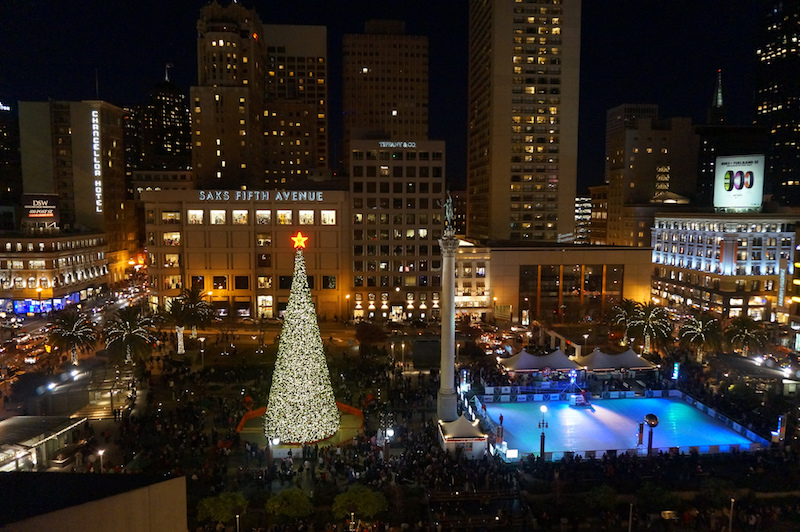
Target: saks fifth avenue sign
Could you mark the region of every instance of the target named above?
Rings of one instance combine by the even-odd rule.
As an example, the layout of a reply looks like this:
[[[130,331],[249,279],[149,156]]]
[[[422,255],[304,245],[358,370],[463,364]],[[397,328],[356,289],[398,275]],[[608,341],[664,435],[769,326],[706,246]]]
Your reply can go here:
[[[210,190],[204,191],[198,191],[200,201],[266,201],[289,202],[319,202],[323,201],[323,191],[279,191],[245,190],[230,191],[222,190]]]
[[[103,197],[102,174],[101,152],[100,131],[100,123],[99,110],[91,110],[91,117],[92,147],[92,158],[94,182],[95,212],[99,213],[103,213]]]

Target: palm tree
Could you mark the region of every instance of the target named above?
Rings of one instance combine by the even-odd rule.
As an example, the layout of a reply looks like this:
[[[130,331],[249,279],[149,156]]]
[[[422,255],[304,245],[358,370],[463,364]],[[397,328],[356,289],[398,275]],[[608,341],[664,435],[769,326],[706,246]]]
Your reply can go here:
[[[639,312],[629,324],[629,328],[636,330],[636,336],[640,335],[644,337],[644,351],[650,354],[651,341],[658,345],[663,345],[672,334],[672,326],[669,315],[665,307],[649,302],[639,307]]]
[[[742,350],[744,356],[747,357],[750,350],[763,348],[767,342],[767,333],[761,324],[755,321],[752,317],[744,315],[740,315],[733,318],[728,326],[725,330],[725,338],[730,346],[735,349],[738,348]]]
[[[69,351],[71,354],[71,361],[73,365],[78,365],[78,351],[89,351],[93,348],[97,338],[97,334],[89,320],[80,315],[78,311],[74,309],[65,309],[58,313],[54,321],[54,325],[49,334],[49,339],[51,344],[63,351]]]
[[[187,325],[191,325],[192,331],[191,338],[197,338],[197,328],[209,322],[213,313],[213,309],[209,302],[204,299],[205,295],[202,291],[194,287],[189,290],[185,290],[180,297],[183,301],[187,314]]]
[[[703,313],[698,316],[688,318],[679,330],[680,345],[684,348],[693,348],[696,353],[697,362],[702,362],[705,353],[710,351],[715,352],[721,349],[724,338],[723,330],[719,321],[716,317]]]
[[[629,336],[628,334],[632,324],[640,314],[642,305],[640,303],[630,299],[622,299],[620,303],[612,308],[611,322],[615,325],[624,325],[623,343],[628,344],[629,342]]]
[[[189,322],[189,315],[184,301],[181,297],[176,297],[168,302],[166,307],[160,308],[158,312],[159,319],[170,325],[174,326],[177,338],[177,354],[181,355],[185,354],[184,340],[183,335],[186,324]]]
[[[143,361],[151,352],[156,342],[156,338],[152,330],[153,322],[152,318],[142,316],[140,307],[128,306],[117,311],[115,318],[107,324],[104,332],[106,339],[106,349],[112,353],[124,353],[126,363],[137,361]]]

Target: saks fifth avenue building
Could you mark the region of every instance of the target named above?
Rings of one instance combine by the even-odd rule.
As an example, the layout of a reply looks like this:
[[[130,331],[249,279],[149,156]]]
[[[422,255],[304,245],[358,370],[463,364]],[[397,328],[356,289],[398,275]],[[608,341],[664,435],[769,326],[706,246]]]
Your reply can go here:
[[[286,191],[190,190],[182,191],[142,191],[145,206],[147,271],[152,287],[150,302],[152,306],[164,305],[190,287],[199,288],[220,314],[231,313],[237,317],[268,318],[280,316],[287,304],[292,282],[295,252],[291,238],[299,231],[309,237],[304,253],[312,297],[320,319],[421,320],[439,319],[441,261],[431,254],[427,272],[414,272],[430,276],[428,285],[409,280],[410,272],[399,272],[382,281],[380,265],[382,260],[395,260],[376,251],[377,286],[367,286],[356,263],[365,260],[352,236],[365,229],[360,210],[350,207],[356,195],[347,190]],[[650,252],[647,248],[559,246],[548,249],[476,247],[464,242],[456,258],[457,279],[456,304],[459,316],[519,323],[527,322],[530,312],[548,310],[537,290],[523,293],[532,281],[531,267],[563,270],[563,264],[577,265],[592,264],[592,271],[615,271],[614,282],[597,281],[591,296],[611,306],[622,297],[641,299],[649,290]],[[440,234],[441,227],[432,223],[423,229]],[[405,240],[406,230],[397,234]]]
[[[298,231],[309,237],[304,253],[310,288],[319,316],[329,319],[342,316],[351,272],[346,252],[348,231],[342,231],[342,218],[348,215],[346,191],[204,190],[181,191],[144,191],[141,195],[145,205],[146,250],[148,273],[152,286],[150,304],[164,305],[183,291],[193,287],[201,290],[221,316],[231,312],[238,317],[268,318],[278,317],[288,301],[293,274],[295,253],[291,239]]]

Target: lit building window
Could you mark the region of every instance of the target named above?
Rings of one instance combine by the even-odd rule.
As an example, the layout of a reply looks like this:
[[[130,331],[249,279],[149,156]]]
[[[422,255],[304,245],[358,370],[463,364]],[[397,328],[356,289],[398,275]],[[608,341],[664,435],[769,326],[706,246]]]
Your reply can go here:
[[[248,210],[233,210],[232,216],[234,225],[248,225]]]
[[[314,225],[314,210],[300,210],[298,214],[299,224],[302,225]]]
[[[336,225],[336,210],[321,210],[321,225]]]
[[[292,225],[292,210],[277,210],[277,221],[279,225]]]
[[[226,222],[226,210],[210,210],[210,223],[213,225],[224,225]]]

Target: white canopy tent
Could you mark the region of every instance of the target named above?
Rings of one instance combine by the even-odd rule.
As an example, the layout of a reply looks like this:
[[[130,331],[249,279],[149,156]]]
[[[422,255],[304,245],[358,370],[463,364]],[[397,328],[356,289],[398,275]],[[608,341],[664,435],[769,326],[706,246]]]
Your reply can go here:
[[[447,451],[455,452],[457,448],[461,448],[466,457],[472,459],[479,459],[483,457],[488,447],[488,435],[483,433],[480,428],[478,418],[473,423],[463,415],[451,422],[439,422],[439,428],[442,444],[442,448]]]
[[[596,348],[592,352],[576,361],[579,366],[584,367],[591,371],[612,371],[624,369],[632,370],[653,369],[658,366],[638,355],[631,349],[619,354],[611,354],[603,352]]]
[[[506,359],[501,359],[500,363],[505,367],[507,371],[522,372],[535,372],[544,370],[545,368],[556,371],[567,371],[580,368],[580,367],[558,348],[556,350],[548,354],[539,356],[533,355],[524,350],[518,354]]]

